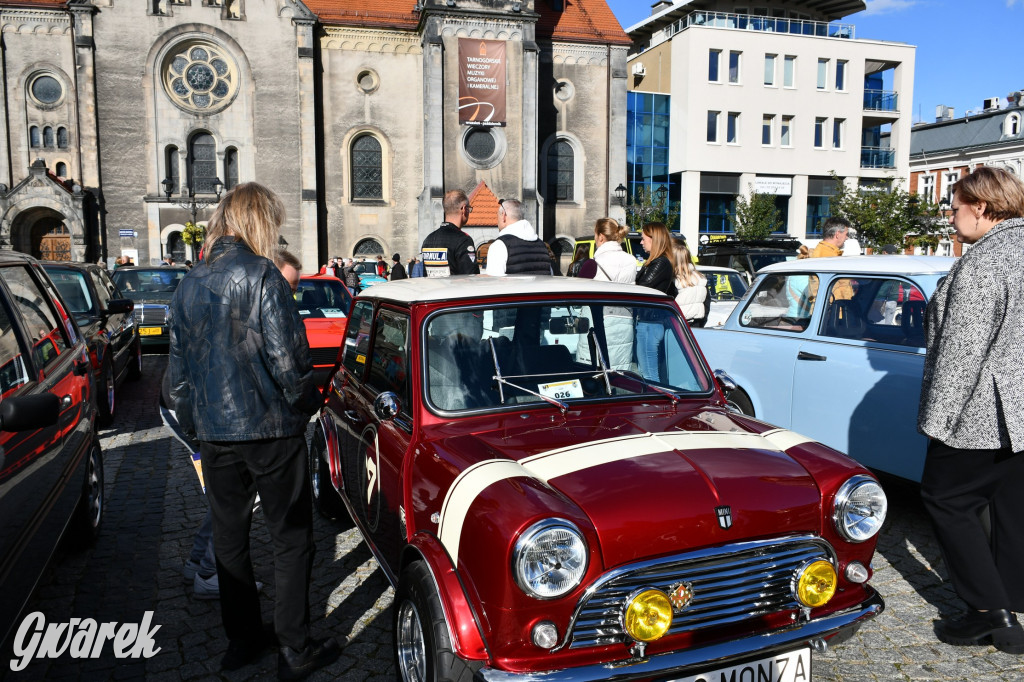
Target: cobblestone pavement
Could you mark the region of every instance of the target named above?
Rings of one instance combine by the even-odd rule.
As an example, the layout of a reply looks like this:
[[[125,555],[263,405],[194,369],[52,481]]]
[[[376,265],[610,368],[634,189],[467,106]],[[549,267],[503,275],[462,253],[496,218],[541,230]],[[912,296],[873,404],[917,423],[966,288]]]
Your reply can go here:
[[[220,674],[219,661],[227,646],[221,626],[218,601],[197,601],[180,574],[195,532],[205,513],[205,502],[184,448],[168,436],[157,411],[158,382],[166,362],[165,356],[146,355],[142,382],[123,384],[114,427],[101,432],[105,457],[107,504],[101,538],[92,549],[76,553],[62,549],[44,576],[25,613],[41,611],[49,622],[66,622],[73,617],[139,623],[147,610],[154,611],[153,623],[161,626],[154,638],[161,650],[153,659],[117,660],[108,645],[103,658],[83,661],[64,657],[32,662],[24,672],[10,673],[6,659],[0,667],[12,679],[143,679],[158,681],[276,679],[276,655],[269,653],[256,663],[233,673]],[[886,612],[843,645],[814,656],[813,676],[816,681],[962,680],[1015,682],[1024,679],[1024,659],[1001,653],[990,646],[952,648],[935,640],[931,623],[938,615],[956,612],[961,605],[946,582],[938,550],[913,487],[890,487],[890,515],[876,554],[873,584],[886,599]],[[341,659],[310,679],[366,681],[395,679],[390,631],[393,591],[355,531],[315,518],[316,559],[311,592],[314,637],[333,636],[345,647]],[[260,514],[256,515],[252,536],[257,578],[263,582],[263,620],[271,620],[274,592],[271,543]]]

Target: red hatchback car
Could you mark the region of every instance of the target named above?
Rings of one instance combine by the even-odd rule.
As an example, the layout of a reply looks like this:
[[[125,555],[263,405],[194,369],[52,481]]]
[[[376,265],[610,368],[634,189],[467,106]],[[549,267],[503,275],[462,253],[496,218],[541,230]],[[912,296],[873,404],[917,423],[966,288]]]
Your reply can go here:
[[[576,680],[811,679],[811,652],[842,641],[885,607],[869,584],[871,559],[887,507],[883,489],[868,471],[842,454],[805,437],[730,411],[716,382],[671,298],[640,287],[555,277],[463,277],[399,281],[375,286],[356,299],[346,331],[340,369],[332,378],[309,458],[316,506],[327,516],[350,514],[396,591],[394,638],[397,671],[403,680]]]
[[[327,275],[301,276],[295,296],[306,331],[314,366],[315,377],[318,385],[322,385],[335,362],[346,330],[348,316],[352,302],[352,295],[341,280]]]

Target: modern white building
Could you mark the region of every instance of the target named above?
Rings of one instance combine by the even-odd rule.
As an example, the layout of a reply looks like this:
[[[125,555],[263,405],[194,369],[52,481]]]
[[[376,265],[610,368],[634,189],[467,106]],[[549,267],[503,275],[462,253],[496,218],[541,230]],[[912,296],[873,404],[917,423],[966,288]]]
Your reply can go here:
[[[678,227],[692,244],[701,234],[732,232],[728,215],[734,211],[736,198],[752,191],[774,194],[790,235],[812,241],[820,234],[820,222],[829,215],[829,196],[834,192],[833,171],[851,187],[908,178],[915,46],[857,37],[855,25],[839,21],[866,8],[860,0],[822,0],[749,2],[682,0],[655,3],[651,17],[627,29],[634,42],[628,61],[627,184],[631,197],[639,186],[655,192],[664,185],[679,217]]]

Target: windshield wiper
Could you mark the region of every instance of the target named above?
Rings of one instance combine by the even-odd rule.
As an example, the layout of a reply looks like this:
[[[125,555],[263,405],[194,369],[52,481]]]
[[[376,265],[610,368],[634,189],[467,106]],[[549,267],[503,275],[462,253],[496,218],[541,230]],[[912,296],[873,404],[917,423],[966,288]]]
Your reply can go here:
[[[588,333],[588,342],[591,343],[600,365],[606,388],[607,393],[610,397],[612,394],[612,389],[609,377],[609,369],[606,362],[601,348],[596,336],[595,329],[591,328]]]
[[[645,389],[650,389],[671,398],[673,405],[677,404],[681,398],[677,394],[648,383],[646,379],[638,373],[634,372],[608,368],[593,328],[588,333],[588,339],[592,340],[601,368],[601,375],[594,375],[594,377],[603,376],[609,396],[612,395],[612,391],[609,378],[610,373],[625,377],[637,379],[644,385]]]
[[[488,338],[494,366],[495,374],[492,378],[498,383],[499,395],[501,404],[505,404],[505,400],[503,388],[506,385],[537,397],[550,404],[558,407],[563,415],[567,413],[569,407],[567,403],[549,397],[509,381],[502,376],[494,342],[493,337]]]

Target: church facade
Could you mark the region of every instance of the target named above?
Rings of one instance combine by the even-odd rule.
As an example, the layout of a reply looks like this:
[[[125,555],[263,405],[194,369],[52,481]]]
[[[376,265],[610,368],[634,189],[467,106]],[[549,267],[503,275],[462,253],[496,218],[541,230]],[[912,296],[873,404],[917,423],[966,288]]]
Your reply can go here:
[[[143,265],[170,253],[179,261],[194,257],[195,246],[184,244],[187,224],[207,221],[222,193],[240,182],[258,181],[276,190],[288,209],[281,240],[312,272],[330,256],[415,255],[424,236],[441,222],[443,192],[459,188],[476,197],[521,198],[541,237],[556,247],[590,231],[595,219],[621,211],[613,196],[625,165],[626,57],[629,41],[602,0],[0,0],[0,27],[3,31],[4,129],[0,135],[0,246],[47,258],[108,261],[124,255]],[[496,235],[496,217],[481,209],[467,228],[478,244]]]

